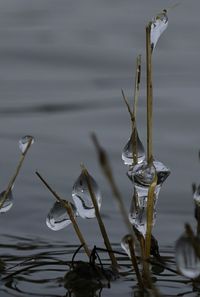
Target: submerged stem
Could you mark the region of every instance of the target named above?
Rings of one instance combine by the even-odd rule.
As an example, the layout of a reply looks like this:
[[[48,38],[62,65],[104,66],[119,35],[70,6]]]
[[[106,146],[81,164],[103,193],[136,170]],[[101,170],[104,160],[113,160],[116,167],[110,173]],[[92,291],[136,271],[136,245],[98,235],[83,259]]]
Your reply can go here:
[[[12,188],[17,177],[19,173],[25,158],[28,151],[31,145],[33,138],[31,138],[28,143],[26,148],[24,152],[21,156],[15,172],[13,176],[11,178],[8,184],[7,188],[4,193],[4,194],[0,202],[0,210],[3,206],[3,205],[5,202],[8,196],[8,195]]]
[[[74,213],[70,204],[70,202],[66,201],[61,198],[60,197],[51,187],[44,179],[39,173],[39,172],[35,171],[36,174],[43,183],[53,195],[61,204],[66,210],[68,214],[73,226],[77,236],[78,237],[81,244],[82,244],[86,254],[90,259],[90,251],[83,236],[81,232],[74,216]]]

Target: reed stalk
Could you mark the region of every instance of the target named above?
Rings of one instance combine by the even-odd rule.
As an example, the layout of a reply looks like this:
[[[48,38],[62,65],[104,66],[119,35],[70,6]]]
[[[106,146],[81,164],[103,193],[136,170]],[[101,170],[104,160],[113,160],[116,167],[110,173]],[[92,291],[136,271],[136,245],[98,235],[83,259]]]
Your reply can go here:
[[[56,199],[57,201],[61,203],[61,204],[66,210],[71,221],[76,234],[79,240],[85,251],[85,252],[89,259],[91,254],[91,253],[82,234],[74,216],[74,213],[70,204],[71,203],[67,201],[62,199],[52,188],[37,171],[35,173],[47,188],[53,195]]]
[[[134,87],[134,91],[133,108],[133,112],[132,110],[129,103],[127,98],[125,95],[123,90],[121,90],[122,92],[122,96],[126,105],[130,116],[131,122],[131,128],[132,132],[131,137],[132,147],[133,161],[133,165],[138,163],[138,159],[137,142],[137,136],[136,117],[138,100],[140,87],[141,73],[141,55],[138,55],[137,59],[136,60],[135,82]]]
[[[144,286],[142,278],[138,267],[137,260],[134,249],[134,242],[132,237],[130,236],[128,239],[129,250],[130,252],[131,259],[132,265],[135,271],[138,282],[139,285],[141,289],[144,289]]]
[[[114,196],[117,203],[118,208],[122,216],[122,218],[129,233],[131,238],[132,248],[131,248],[134,252],[135,246],[138,242],[137,238],[128,217],[125,206],[124,205],[123,200],[117,186],[113,176],[112,172],[107,155],[104,149],[101,147],[95,134],[92,134],[92,139],[98,155],[100,165],[105,176],[109,183]],[[135,258],[134,261],[134,268],[136,272],[140,274],[138,265],[136,257],[135,252],[131,255]],[[138,279],[138,283],[141,284],[140,279],[142,279],[141,274]]]
[[[114,268],[117,270],[118,266],[118,264],[111,245],[105,226],[101,217],[101,216],[97,202],[96,196],[94,192],[90,181],[90,177],[88,172],[85,166],[83,165],[81,165],[82,169],[82,173],[83,173],[86,179],[87,186],[90,194],[91,199],[93,203],[95,210],[96,217],[98,222],[101,233],[104,240],[104,243],[108,252],[111,262]]]
[[[134,112],[131,111],[130,105],[126,96],[125,95],[123,90],[121,90],[122,92],[122,96],[126,105],[130,116],[131,122],[131,128],[132,132],[131,135],[132,149],[133,161],[133,165],[138,163],[138,159],[137,144],[137,136],[136,121],[135,117]]]
[[[138,56],[136,60],[136,70],[135,75],[134,92],[134,97],[133,112],[135,120],[136,120],[137,110],[139,94],[140,89],[141,73],[141,55],[138,55]]]
[[[122,216],[124,222],[126,226],[128,231],[132,236],[135,242],[136,240],[137,242],[137,238],[134,232],[131,224],[128,217],[125,206],[124,205],[123,200],[119,191],[113,175],[112,172],[107,155],[105,151],[100,145],[98,140],[95,134],[93,133],[91,136],[98,155],[100,165],[105,176],[109,183],[115,199],[117,203],[118,208]]]
[[[154,179],[150,186],[148,191],[147,206],[147,227],[145,239],[145,259],[148,259],[150,255],[151,245],[151,241],[153,222],[154,205],[155,199],[155,190],[157,183],[157,175],[155,175]]]
[[[21,154],[19,162],[17,166],[14,174],[11,178],[5,191],[1,200],[0,201],[0,210],[3,206],[3,205],[5,202],[7,198],[10,191],[11,191],[15,181],[19,173],[25,158],[30,147],[33,139],[32,137],[29,141],[25,150],[24,153]]]
[[[151,41],[150,35],[151,31],[151,23],[149,23],[149,24],[146,28],[146,62],[147,90],[147,161],[150,165],[153,161],[152,141],[152,132],[153,126],[152,128],[153,122],[152,124],[153,114],[153,95],[152,76],[152,60]]]
[[[200,234],[200,203],[196,202],[195,203],[195,217],[197,222],[197,226],[196,231],[198,237]]]

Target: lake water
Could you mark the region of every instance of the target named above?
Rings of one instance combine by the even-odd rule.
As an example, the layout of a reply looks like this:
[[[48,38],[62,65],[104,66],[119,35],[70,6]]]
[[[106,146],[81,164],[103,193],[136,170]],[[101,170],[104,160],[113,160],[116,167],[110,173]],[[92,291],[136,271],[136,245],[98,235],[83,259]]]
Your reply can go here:
[[[0,103],[1,174],[0,185],[3,191],[14,171],[19,158],[18,141],[21,136],[28,134],[33,135],[36,140],[29,153],[14,188],[15,203],[11,210],[0,218],[1,245],[0,249],[2,257],[8,261],[8,267],[20,262],[25,256],[39,255],[43,250],[45,254],[56,252],[54,256],[63,259],[70,260],[73,253],[70,248],[79,244],[71,226],[58,232],[54,232],[48,229],[45,223],[46,216],[54,200],[35,175],[35,170],[39,171],[62,197],[71,199],[72,186],[80,173],[80,163],[84,162],[89,171],[98,182],[103,195],[102,213],[111,241],[119,247],[119,243],[126,230],[112,198],[111,191],[100,170],[93,145],[89,134],[94,131],[108,152],[115,177],[128,210],[133,187],[126,177],[126,169],[121,160],[121,152],[130,134],[130,124],[128,114],[121,97],[121,87],[132,99],[135,61],[137,55],[141,53],[143,58],[141,94],[138,109],[138,127],[142,141],[146,144],[145,53],[145,26],[152,16],[163,9],[173,5],[176,1],[152,0],[109,0],[105,1],[89,0],[65,1],[39,0],[2,0],[0,4]],[[154,54],[154,156],[171,168],[171,175],[163,186],[158,204],[157,223],[153,231],[161,246],[161,252],[172,255],[175,241],[183,231],[185,222],[194,223],[191,187],[192,182],[199,182],[200,166],[198,159],[198,152],[200,147],[199,126],[200,94],[199,77],[200,60],[199,17],[200,3],[196,0],[184,1],[169,13],[169,27],[160,40]],[[2,286],[0,296],[50,296],[50,287],[54,296],[65,296],[61,280],[65,272],[64,266],[49,269],[52,273],[48,279],[48,270],[46,266],[27,279],[14,279],[12,286]],[[80,220],[81,228],[90,246],[103,244],[96,222]],[[119,282],[109,289],[102,292],[102,296],[132,296],[131,281]],[[170,283],[167,297],[177,294]],[[187,290],[185,286],[182,291]]]

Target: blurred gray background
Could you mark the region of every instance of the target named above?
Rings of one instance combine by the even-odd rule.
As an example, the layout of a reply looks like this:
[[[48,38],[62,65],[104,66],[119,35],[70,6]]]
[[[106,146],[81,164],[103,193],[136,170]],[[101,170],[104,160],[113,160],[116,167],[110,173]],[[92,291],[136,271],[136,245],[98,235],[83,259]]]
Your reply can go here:
[[[0,233],[4,234],[46,239],[50,241],[62,241],[78,243],[71,226],[59,232],[49,231],[45,224],[45,218],[54,200],[34,174],[36,168],[63,197],[70,199],[73,184],[80,173],[80,162],[84,162],[93,176],[98,182],[103,195],[102,213],[112,241],[119,242],[125,230],[112,198],[111,192],[99,168],[94,148],[90,138],[90,132],[95,131],[101,143],[108,151],[117,182],[128,210],[133,187],[126,177],[126,169],[121,160],[121,152],[130,134],[130,124],[128,114],[121,97],[121,87],[132,99],[136,56],[141,52],[143,59],[141,94],[138,109],[138,123],[141,140],[146,144],[145,53],[145,26],[150,19],[163,9],[173,5],[177,1],[151,0],[42,0],[1,0],[0,5],[0,163],[1,170],[0,187],[4,191],[19,159],[18,139],[23,135],[30,134],[34,136],[36,141],[28,155],[14,189],[15,203],[9,212],[1,216]],[[192,221],[193,211],[191,185],[193,181],[199,182],[200,168],[198,153],[200,146],[199,126],[200,122],[199,76],[200,62],[199,14],[200,4],[198,0],[182,1],[179,6],[169,12],[169,27],[160,39],[154,54],[154,156],[171,168],[172,173],[164,185],[160,195],[155,233],[161,244],[172,244],[183,230],[183,222]],[[96,223],[88,221],[79,220],[83,231],[90,243],[101,242]]]

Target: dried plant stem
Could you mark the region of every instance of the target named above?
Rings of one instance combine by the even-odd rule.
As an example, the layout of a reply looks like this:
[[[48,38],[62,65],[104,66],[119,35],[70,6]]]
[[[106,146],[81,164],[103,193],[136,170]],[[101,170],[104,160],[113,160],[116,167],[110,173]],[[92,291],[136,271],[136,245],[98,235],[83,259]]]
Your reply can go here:
[[[128,110],[130,116],[131,122],[131,126],[132,132],[131,136],[132,146],[133,164],[137,164],[138,162],[137,140],[137,135],[136,120],[136,116],[138,100],[140,87],[141,71],[141,56],[140,54],[137,58],[136,63],[135,83],[134,90],[134,96],[133,107],[133,111],[132,111],[129,103],[128,100],[125,95],[123,90],[122,89],[122,94],[123,98]]]
[[[134,117],[136,120],[137,109],[139,94],[140,87],[141,75],[141,55],[138,55],[136,62],[136,71],[135,76],[134,93],[134,98],[133,111]]]
[[[92,139],[96,148],[99,159],[99,162],[101,166],[103,172],[109,183],[118,206],[118,208],[121,214],[123,219],[131,238],[133,252],[134,250],[134,245],[138,245],[138,241],[132,226],[130,223],[122,198],[115,181],[112,172],[105,150],[101,147],[95,134],[92,134]],[[135,271],[140,274],[137,261],[135,257],[134,263],[134,267]],[[141,275],[138,279],[142,279]],[[132,253],[133,256],[136,253]]]
[[[104,240],[104,243],[105,245],[112,263],[113,267],[115,267],[116,270],[118,266],[118,264],[116,258],[113,252],[111,244],[104,224],[102,220],[97,202],[97,200],[91,184],[89,174],[86,168],[82,165],[83,170],[82,171],[86,179],[88,189],[94,206],[95,210],[96,217],[98,222],[101,233]]]
[[[11,178],[8,184],[7,189],[6,189],[2,198],[0,201],[0,210],[3,206],[3,205],[5,202],[8,196],[8,195],[12,188],[17,177],[19,173],[25,158],[28,151],[30,147],[32,142],[32,138],[31,138],[28,143],[26,148],[24,152],[21,156],[15,172],[13,176]]]
[[[92,137],[92,139],[96,149],[99,158],[99,162],[103,171],[103,172],[109,183],[118,206],[118,208],[121,214],[128,231],[132,236],[135,242],[137,239],[132,227],[132,226],[129,221],[128,215],[127,214],[126,209],[124,205],[123,200],[117,186],[113,176],[111,168],[105,150],[101,147],[95,134],[93,132]]]
[[[199,237],[200,233],[200,206],[198,206],[198,211],[197,209],[198,215],[197,228],[197,234]]]
[[[138,282],[139,285],[141,289],[144,289],[144,286],[142,278],[138,267],[137,260],[134,249],[134,242],[132,237],[130,236],[128,239],[129,248],[130,252],[131,260],[133,267],[135,271]]]
[[[197,202],[195,202],[195,217],[197,222],[197,226],[196,231],[198,237],[200,234],[200,204]]]
[[[154,203],[155,199],[155,190],[157,183],[157,175],[155,175],[154,179],[149,188],[147,202],[147,228],[145,240],[145,259],[148,259],[150,255],[151,243],[152,230],[153,222]]]
[[[115,182],[109,162],[105,150],[101,147],[95,134],[92,134],[92,139],[96,148],[98,154],[99,160],[99,162],[105,175],[108,180],[112,190],[113,194],[116,199],[118,206],[119,210],[121,213],[125,224],[132,238],[133,243],[137,243],[138,241],[136,236],[133,230],[133,228],[129,221],[129,219],[125,209],[123,201],[117,186]],[[144,272],[145,279],[148,283],[148,287],[152,288],[153,293],[155,297],[160,297],[160,295],[158,291],[153,284],[151,278],[151,276],[148,270]],[[137,267],[137,271],[139,271],[137,262],[136,260],[134,265],[136,265]],[[144,265],[145,259],[142,257],[143,267]],[[134,246],[132,244],[133,248],[134,250]]]
[[[152,77],[152,61],[151,44],[150,35],[151,29],[151,25],[149,24],[146,28],[146,66],[147,86],[147,158],[148,164],[151,164],[153,160],[152,143],[152,126],[153,108],[153,96]]]
[[[123,90],[122,89],[122,94],[123,98],[128,110],[130,116],[131,122],[131,127],[132,131],[131,135],[132,149],[133,160],[133,164],[137,164],[138,160],[137,143],[137,135],[136,122],[134,112],[132,112],[127,98],[126,97]]]
[[[53,195],[61,204],[66,210],[68,214],[73,226],[77,236],[78,237],[81,244],[82,244],[86,254],[90,259],[90,254],[91,254],[89,249],[83,236],[81,232],[74,216],[74,213],[71,207],[70,202],[64,200],[60,198],[60,197],[50,186],[39,173],[39,172],[35,171],[36,174],[43,183]]]

